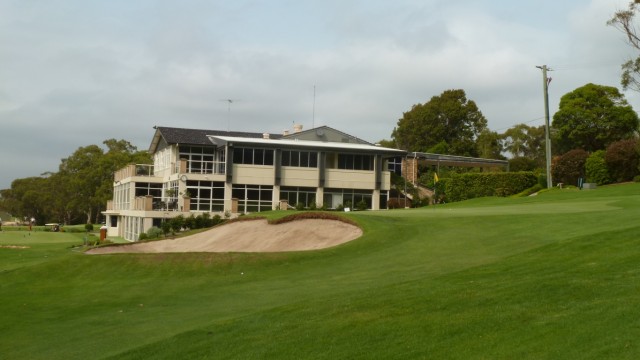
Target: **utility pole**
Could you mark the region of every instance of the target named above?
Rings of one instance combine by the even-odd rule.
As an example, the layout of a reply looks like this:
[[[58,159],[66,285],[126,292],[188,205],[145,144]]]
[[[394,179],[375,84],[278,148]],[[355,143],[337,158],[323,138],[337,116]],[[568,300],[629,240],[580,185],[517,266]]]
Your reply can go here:
[[[547,187],[548,189],[552,188],[553,184],[551,174],[551,144],[550,137],[549,114],[548,87],[551,79],[547,77],[547,71],[553,71],[545,65],[541,66],[535,66],[542,70],[543,82],[544,103],[545,107],[545,133],[546,155],[546,167]]]

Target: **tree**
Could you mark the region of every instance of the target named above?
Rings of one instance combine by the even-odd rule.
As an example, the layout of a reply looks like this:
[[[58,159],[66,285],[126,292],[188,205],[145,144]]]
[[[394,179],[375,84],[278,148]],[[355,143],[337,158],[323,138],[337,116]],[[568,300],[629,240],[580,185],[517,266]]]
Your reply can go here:
[[[506,158],[502,155],[503,149],[504,151],[502,136],[496,132],[488,129],[485,129],[478,135],[476,143],[478,155],[483,158],[494,159],[502,159]]]
[[[638,151],[639,141],[636,139],[628,139],[612,143],[607,149],[604,157],[608,169],[612,179],[617,182],[630,181],[638,174],[638,166],[640,162]]]
[[[146,152],[137,151],[136,147],[124,140],[107,139],[103,143],[107,148],[107,152],[95,144],[79,148],[70,156],[62,160],[58,172],[44,174],[40,177],[18,179],[13,182],[11,188],[1,191],[2,201],[2,206],[17,216],[35,217],[39,224],[48,220],[57,222],[62,221],[66,224],[76,223],[83,216],[86,223],[99,223],[100,212],[105,209],[106,202],[113,197],[113,173],[128,164],[133,163],[151,163],[150,155]]]
[[[638,31],[634,23],[634,18],[640,6],[640,1],[636,0],[630,2],[627,10],[621,10],[615,13],[613,17],[607,22],[608,25],[613,26],[621,31],[626,35],[628,44],[639,51],[640,49],[640,36],[638,35]],[[621,84],[622,84],[624,90],[630,88],[636,91],[640,91],[640,81],[638,78],[640,75],[640,55],[634,60],[627,60],[622,66]]]
[[[611,181],[607,167],[605,161],[605,150],[598,150],[590,155],[587,159],[585,164],[586,178],[588,182],[592,182],[601,185],[607,184]]]
[[[585,176],[585,164],[589,154],[585,151],[581,149],[574,149],[558,157],[555,157],[552,162],[552,178],[558,183],[562,183],[574,185],[578,185],[578,179]]]
[[[478,150],[475,143],[479,135],[487,126],[487,121],[473,101],[467,99],[464,90],[446,90],[439,96],[432,97],[427,103],[414,105],[411,110],[404,113],[402,118],[398,120],[397,127],[393,130],[392,137],[398,147],[410,151],[432,152],[445,150],[447,154],[467,156],[478,156]]]
[[[564,95],[561,99],[558,112],[554,115],[552,125],[555,131],[554,137],[555,143],[553,149],[562,154],[570,149],[581,148],[589,152],[604,149],[613,142],[631,137],[637,132],[639,121],[638,116],[616,87],[612,87],[592,84],[590,83]]]

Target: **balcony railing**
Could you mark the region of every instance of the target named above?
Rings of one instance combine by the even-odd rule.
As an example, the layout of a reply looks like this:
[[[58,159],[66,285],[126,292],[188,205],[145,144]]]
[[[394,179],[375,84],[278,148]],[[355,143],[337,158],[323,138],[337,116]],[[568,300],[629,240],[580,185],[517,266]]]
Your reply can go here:
[[[223,161],[189,161],[185,159],[182,159],[176,164],[175,169],[176,173],[189,174],[225,174],[225,169],[226,163]]]
[[[135,170],[136,176],[154,176],[154,166],[149,164],[136,164],[135,166]]]
[[[130,164],[125,167],[119,170],[114,173],[114,181],[120,181],[127,178],[135,176],[154,176],[154,172],[153,165],[147,164]]]

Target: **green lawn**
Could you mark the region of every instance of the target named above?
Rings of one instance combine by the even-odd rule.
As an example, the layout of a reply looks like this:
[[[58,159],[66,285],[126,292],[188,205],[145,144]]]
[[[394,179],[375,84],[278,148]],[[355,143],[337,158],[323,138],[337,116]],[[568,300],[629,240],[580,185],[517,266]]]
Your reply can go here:
[[[7,359],[177,359],[258,359],[262,358],[379,359],[431,358],[436,359],[634,359],[640,356],[640,234],[640,184],[603,187],[591,191],[557,190],[526,198],[486,198],[422,209],[348,213],[365,231],[363,238],[323,251],[273,254],[153,254],[86,256],[71,247],[82,243],[82,234],[0,232],[0,245],[17,245],[29,248],[0,248],[0,358]]]

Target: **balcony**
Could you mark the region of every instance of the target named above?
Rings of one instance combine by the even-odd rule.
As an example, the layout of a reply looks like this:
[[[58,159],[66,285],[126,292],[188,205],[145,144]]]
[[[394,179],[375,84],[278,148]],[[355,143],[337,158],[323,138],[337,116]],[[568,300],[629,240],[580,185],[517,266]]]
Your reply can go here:
[[[125,167],[119,170],[114,173],[114,181],[121,181],[127,178],[137,176],[146,177],[150,177],[154,176],[154,166],[149,164],[130,164]]]
[[[176,172],[184,174],[192,174],[215,175],[224,175],[225,171],[226,163],[223,161],[189,161],[185,159],[181,159],[176,168]]]

